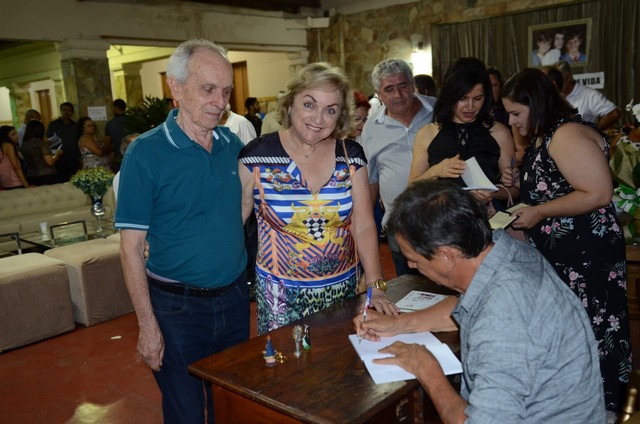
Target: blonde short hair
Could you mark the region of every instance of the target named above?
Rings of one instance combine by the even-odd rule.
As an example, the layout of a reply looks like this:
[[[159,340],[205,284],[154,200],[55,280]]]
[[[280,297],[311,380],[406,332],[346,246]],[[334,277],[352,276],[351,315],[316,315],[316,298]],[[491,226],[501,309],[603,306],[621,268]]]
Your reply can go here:
[[[327,84],[331,84],[339,90],[341,95],[340,114],[331,136],[337,139],[341,139],[347,136],[350,131],[351,123],[354,107],[349,80],[343,70],[324,62],[320,62],[310,64],[301,69],[293,79],[287,84],[287,90],[279,100],[278,105],[278,119],[284,129],[291,128],[291,120],[289,115],[289,111],[293,103],[295,95],[307,89],[314,88]]]

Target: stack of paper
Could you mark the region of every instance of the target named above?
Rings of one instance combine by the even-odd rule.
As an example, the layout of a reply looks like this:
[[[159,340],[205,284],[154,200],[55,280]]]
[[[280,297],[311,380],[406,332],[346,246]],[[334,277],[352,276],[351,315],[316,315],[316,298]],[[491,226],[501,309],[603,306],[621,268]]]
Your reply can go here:
[[[374,342],[364,339],[360,342],[356,334],[349,335],[349,338],[359,356],[364,362],[367,369],[376,384],[415,379],[414,375],[395,365],[388,365],[374,364],[372,359],[379,358],[390,357],[391,355],[378,353],[378,351],[383,348],[390,345],[396,341],[400,341],[406,343],[416,343],[424,345],[437,359],[446,375],[461,373],[462,369],[460,362],[447,345],[439,341],[434,335],[429,332],[404,334],[395,336],[382,338],[380,342]]]
[[[506,228],[518,217],[512,214],[513,212],[523,207],[529,206],[523,203],[519,203],[509,208],[504,211],[499,211],[492,217],[489,220],[490,225],[492,230]]]
[[[448,296],[422,291],[413,290],[395,304],[401,312],[408,312],[425,309],[445,299]]]

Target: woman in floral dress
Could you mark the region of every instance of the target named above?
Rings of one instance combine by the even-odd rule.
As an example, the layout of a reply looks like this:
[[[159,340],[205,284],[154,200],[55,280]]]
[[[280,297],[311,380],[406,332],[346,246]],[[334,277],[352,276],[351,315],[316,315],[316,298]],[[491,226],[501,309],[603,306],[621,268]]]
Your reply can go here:
[[[517,219],[512,226],[526,231],[529,243],[539,249],[563,279],[581,300],[588,313],[597,340],[604,385],[606,408],[610,411],[619,412],[626,395],[626,385],[632,365],[626,290],[626,269],[624,237],[611,201],[613,188],[608,165],[609,143],[592,125],[583,122],[575,109],[560,96],[546,75],[537,69],[526,69],[507,82],[502,90],[503,102],[510,117],[510,123],[521,135],[531,137],[532,143],[527,149],[523,162],[520,181],[521,201],[531,206],[516,210]]]
[[[253,139],[240,153],[239,171],[243,185],[243,212],[245,219],[255,211],[258,225],[258,250],[256,264],[256,295],[259,333],[260,335],[356,295],[360,263],[364,269],[367,283],[373,283],[382,278],[376,231],[369,192],[365,157],[362,147],[353,140],[341,140],[350,130],[352,114],[352,96],[347,78],[342,70],[325,63],[307,65],[289,84],[287,93],[280,100],[279,111],[282,130]],[[376,289],[372,303],[376,309],[390,313],[397,313],[395,306],[387,300],[382,291]]]

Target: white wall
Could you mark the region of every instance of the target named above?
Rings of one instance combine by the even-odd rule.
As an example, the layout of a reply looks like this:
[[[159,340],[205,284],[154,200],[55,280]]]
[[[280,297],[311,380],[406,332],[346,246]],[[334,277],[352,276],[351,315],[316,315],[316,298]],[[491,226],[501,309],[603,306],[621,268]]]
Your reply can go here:
[[[252,97],[275,97],[279,90],[284,90],[289,79],[289,61],[286,53],[248,52],[239,52],[231,51],[228,55],[231,62],[247,61],[249,92]]]
[[[238,52],[232,51],[228,53],[231,63],[246,61],[247,65],[249,90],[251,97],[275,97],[277,92],[284,89],[289,79],[289,61],[286,53],[254,52]],[[142,84],[143,96],[163,97],[160,73],[166,71],[167,58],[143,63],[140,73]]]

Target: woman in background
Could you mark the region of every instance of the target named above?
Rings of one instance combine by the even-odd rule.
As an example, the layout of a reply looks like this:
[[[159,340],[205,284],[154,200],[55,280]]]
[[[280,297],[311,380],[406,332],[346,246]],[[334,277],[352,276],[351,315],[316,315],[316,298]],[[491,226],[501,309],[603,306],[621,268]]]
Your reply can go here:
[[[26,124],[25,133],[21,150],[27,167],[27,180],[30,185],[46,185],[55,184],[61,182],[55,164],[62,156],[64,151],[60,147],[52,154],[48,140],[45,139],[45,129],[44,125],[41,121],[31,120]]]
[[[306,66],[289,82],[286,94],[281,98],[278,106],[282,128],[277,132],[258,137],[241,150],[239,167],[243,188],[243,212],[245,219],[255,211],[258,224],[257,284],[256,293],[259,334],[263,334],[356,295],[361,261],[367,283],[375,286],[372,304],[379,310],[397,314],[397,308],[385,297],[377,239],[370,198],[366,161],[362,147],[353,140],[345,139],[351,127],[352,101],[348,80],[343,71],[326,63],[315,63]]]
[[[19,188],[29,187],[29,184],[23,172],[17,150],[18,140],[18,135],[14,127],[5,125],[0,127],[0,142],[1,146],[0,153],[0,185],[4,190]]]
[[[78,141],[78,147],[80,151],[82,164],[82,169],[101,167],[109,168],[109,148],[104,146],[102,142],[98,140],[95,134],[96,130],[94,122],[88,117],[81,117],[78,122],[78,134],[81,134]]]
[[[352,130],[348,136],[352,138],[359,143],[361,142],[360,140],[363,127],[367,120],[369,110],[371,107],[367,98],[362,92],[354,90],[353,93],[353,98],[355,107],[353,119],[353,126]]]
[[[421,129],[416,135],[409,179],[409,183],[421,179],[452,178],[464,186],[461,176],[465,170],[465,160],[475,157],[487,178],[494,183],[499,183],[503,172],[510,173],[514,156],[514,143],[510,133],[506,126],[493,120],[491,113],[493,106],[493,96],[489,76],[483,63],[477,58],[462,58],[455,61],[446,72],[434,110],[434,122]],[[484,203],[488,203],[496,196],[496,192],[485,190],[471,190],[475,197]],[[501,190],[500,197],[505,198],[506,194]]]
[[[503,101],[513,127],[532,141],[525,154],[519,183],[521,202],[531,205],[513,212],[517,217],[512,226],[517,229],[525,230],[530,244],[538,249],[554,267],[559,275],[581,300],[590,318],[597,341],[607,410],[619,413],[626,395],[626,385],[632,365],[627,304],[625,246],[624,238],[612,201],[613,186],[608,163],[609,147],[605,137],[594,126],[582,121],[574,108],[561,97],[548,77],[538,69],[525,69],[506,83],[502,91]]]

